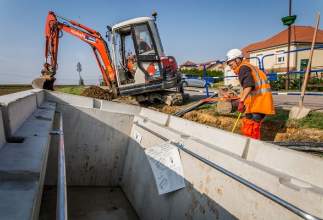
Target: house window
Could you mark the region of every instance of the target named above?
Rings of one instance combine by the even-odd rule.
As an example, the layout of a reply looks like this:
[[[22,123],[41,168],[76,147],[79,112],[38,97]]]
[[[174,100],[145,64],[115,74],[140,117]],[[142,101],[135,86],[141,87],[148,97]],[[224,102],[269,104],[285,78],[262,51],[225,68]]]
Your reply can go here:
[[[284,64],[285,62],[285,54],[281,54],[277,55],[277,64]]]
[[[300,71],[305,71],[307,67],[308,63],[309,60],[307,59],[301,59],[300,64]]]

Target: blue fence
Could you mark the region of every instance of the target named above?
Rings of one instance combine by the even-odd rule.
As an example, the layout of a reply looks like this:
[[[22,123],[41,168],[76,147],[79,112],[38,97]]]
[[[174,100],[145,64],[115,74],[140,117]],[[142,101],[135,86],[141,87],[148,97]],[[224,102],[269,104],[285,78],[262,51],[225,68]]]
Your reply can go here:
[[[264,71],[267,75],[268,80],[274,83],[280,81],[279,76],[289,75],[291,78],[296,79],[301,79],[302,75],[306,72],[304,71],[300,71],[278,72],[280,73],[274,72],[267,72],[264,67],[264,63],[266,58],[268,57],[277,55],[282,54],[286,54],[289,52],[284,52],[280,53],[274,53],[265,55],[261,57],[251,57],[247,59],[255,59],[259,68]],[[207,73],[205,65],[202,78],[196,75],[189,74],[185,74],[186,78],[197,79],[201,79],[206,81],[206,86],[205,88],[206,96],[209,96],[208,87],[209,84],[212,84],[218,82],[227,78],[237,77],[238,76],[217,77],[213,77],[207,76]],[[323,69],[312,69],[310,72],[311,75],[315,74],[317,75],[321,73],[322,74],[323,73]],[[300,48],[302,49],[291,50],[290,53],[296,53],[302,51],[310,50],[312,48]],[[322,83],[323,83],[322,75],[321,74],[318,78],[318,83],[317,87],[323,87]],[[315,46],[314,49],[323,49],[323,46],[319,45],[321,46]],[[301,86],[301,80],[299,80],[298,90]]]

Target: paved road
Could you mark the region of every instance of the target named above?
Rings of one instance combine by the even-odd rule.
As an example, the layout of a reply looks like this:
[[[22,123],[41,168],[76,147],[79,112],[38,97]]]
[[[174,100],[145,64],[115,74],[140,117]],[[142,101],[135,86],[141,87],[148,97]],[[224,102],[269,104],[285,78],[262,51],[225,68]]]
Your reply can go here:
[[[282,95],[274,95],[274,102],[276,106],[282,107],[288,109],[295,105],[298,105],[299,99],[299,95],[286,95],[280,94]],[[312,109],[320,109],[320,111],[323,111],[323,96],[306,95],[304,99],[304,105]]]
[[[293,106],[298,104],[299,99],[299,95],[294,93],[290,93],[286,94],[282,93],[277,93],[273,95],[274,99],[275,106],[277,107],[281,107],[285,109],[289,109]],[[310,94],[312,95],[306,95],[304,99],[304,104],[306,107],[310,107],[312,109],[320,109],[320,111],[323,111],[323,93],[316,93],[320,95],[316,95]],[[202,98],[206,97],[205,93],[205,89],[199,88],[193,88],[189,87],[184,91],[189,94],[190,94],[191,99],[196,100],[202,99]],[[211,95],[217,92],[216,91],[216,90],[210,89]]]

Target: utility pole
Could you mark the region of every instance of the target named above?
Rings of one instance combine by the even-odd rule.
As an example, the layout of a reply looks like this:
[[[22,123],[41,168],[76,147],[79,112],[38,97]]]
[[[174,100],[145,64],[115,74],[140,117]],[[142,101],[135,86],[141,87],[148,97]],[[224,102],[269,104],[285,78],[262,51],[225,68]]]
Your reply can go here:
[[[296,18],[296,15],[292,15],[292,0],[289,0],[288,11],[288,16],[284,17],[281,19],[283,23],[283,24],[288,26],[288,41],[287,58],[287,66],[286,77],[285,86],[285,90],[287,90],[289,89],[290,79],[290,73],[289,75],[290,69],[290,53],[291,35],[291,25],[295,22]]]
[[[84,81],[81,75],[82,67],[80,62],[78,62],[76,67],[77,69],[77,70],[79,77],[79,86],[84,86]]]
[[[288,25],[288,43],[287,60],[287,78],[285,88],[286,92],[289,88],[290,80],[290,73],[289,75],[290,67],[290,51],[291,35],[291,25]],[[289,0],[289,12],[288,16],[291,16],[291,8],[292,0]]]

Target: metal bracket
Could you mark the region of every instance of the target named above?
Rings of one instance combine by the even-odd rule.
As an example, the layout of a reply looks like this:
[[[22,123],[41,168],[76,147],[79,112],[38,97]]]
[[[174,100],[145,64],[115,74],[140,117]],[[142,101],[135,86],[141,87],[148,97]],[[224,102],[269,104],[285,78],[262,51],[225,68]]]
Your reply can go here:
[[[51,131],[48,133],[51,135],[59,135],[63,134],[61,130],[57,129],[55,129]]]

